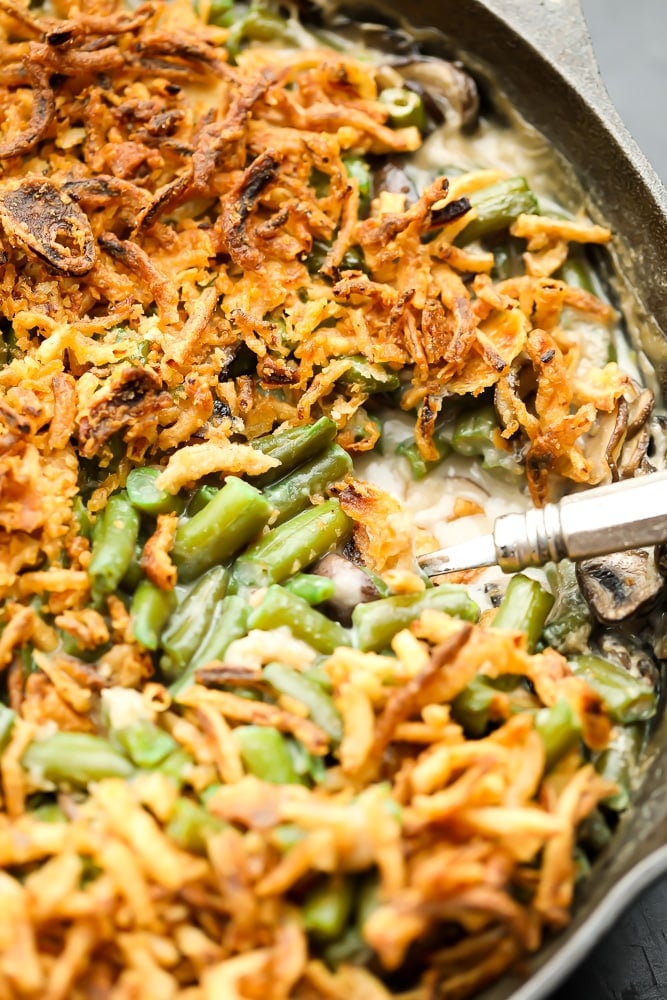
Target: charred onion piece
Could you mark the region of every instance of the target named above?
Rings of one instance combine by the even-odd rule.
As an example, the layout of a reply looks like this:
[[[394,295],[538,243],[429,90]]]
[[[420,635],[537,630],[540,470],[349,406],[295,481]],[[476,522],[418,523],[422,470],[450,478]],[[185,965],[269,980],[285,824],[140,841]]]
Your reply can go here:
[[[94,237],[87,217],[77,204],[70,199],[51,181],[44,179],[29,179],[12,188],[5,188],[0,194],[0,219],[8,241],[13,246],[28,250],[62,274],[82,276],[90,270],[95,262],[96,252]]]
[[[352,611],[357,604],[364,603],[375,600],[380,596],[379,591],[369,576],[351,561],[334,553],[328,553],[311,569],[314,574],[331,579],[335,586],[334,596],[320,607],[346,627],[352,624]]]
[[[7,159],[12,157],[25,155],[33,150],[45,135],[55,115],[56,110],[55,95],[50,83],[50,71],[34,62],[27,62],[25,71],[28,80],[32,83],[33,91],[32,107],[29,123],[24,131],[0,145],[0,159]]]
[[[613,554],[582,561],[577,565],[577,577],[582,593],[592,612],[599,621],[606,624],[621,621],[638,612],[648,610],[660,594],[664,583],[656,568],[653,553],[646,550],[631,550],[626,552]]]

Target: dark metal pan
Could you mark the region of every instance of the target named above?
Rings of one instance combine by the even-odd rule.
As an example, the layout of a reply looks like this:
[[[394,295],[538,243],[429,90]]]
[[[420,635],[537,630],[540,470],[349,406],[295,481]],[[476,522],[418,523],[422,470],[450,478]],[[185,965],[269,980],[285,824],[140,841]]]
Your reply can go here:
[[[587,197],[589,212],[613,229],[612,257],[626,315],[638,345],[653,365],[664,398],[667,394],[667,192],[621,121],[604,88],[578,0],[391,0],[375,8],[376,18],[419,28],[436,28],[442,33],[443,54],[455,54],[502,92],[521,115],[545,136],[563,158],[563,172],[570,166]],[[632,808],[626,813],[606,855],[602,855],[580,893],[571,925],[547,943],[529,964],[526,979],[506,978],[485,992],[480,1000],[542,1000],[565,979],[638,893],[667,870],[667,712],[655,731]],[[370,14],[369,6],[351,2],[335,5],[354,18]],[[429,44],[436,39],[428,32]]]

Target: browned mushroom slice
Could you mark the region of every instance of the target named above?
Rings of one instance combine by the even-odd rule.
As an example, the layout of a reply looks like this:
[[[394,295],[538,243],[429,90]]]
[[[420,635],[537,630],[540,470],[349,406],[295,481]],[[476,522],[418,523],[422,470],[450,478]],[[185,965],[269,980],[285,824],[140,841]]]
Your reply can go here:
[[[660,669],[651,651],[638,640],[628,634],[626,629],[617,631],[606,631],[599,638],[597,643],[602,657],[617,663],[625,669],[635,679],[649,683],[656,691],[660,685]]]
[[[603,623],[619,622],[638,612],[648,610],[657,599],[665,583],[657,570],[653,553],[646,550],[631,550],[624,552],[581,561],[577,567],[577,578],[583,595],[595,617]]]
[[[0,144],[0,159],[8,159],[13,157],[25,155],[33,150],[45,135],[50,126],[56,112],[55,95],[50,83],[50,72],[43,67],[28,60],[25,65],[26,80],[32,83],[33,95],[30,119],[25,129],[17,135],[10,137],[4,142]],[[16,85],[23,85],[24,81],[20,80]]]
[[[27,250],[62,274],[83,275],[90,271],[95,262],[96,252],[95,242],[88,218],[79,206],[50,181],[45,179],[29,179],[11,187],[7,186],[0,190],[0,218],[7,240],[12,246]]]
[[[429,112],[437,123],[444,120],[452,120],[454,115],[458,120],[457,124],[464,126],[475,124],[479,108],[479,97],[477,87],[472,77],[452,63],[441,59],[422,56],[418,58],[409,57],[392,61],[393,65],[409,84],[414,84],[421,94]]]

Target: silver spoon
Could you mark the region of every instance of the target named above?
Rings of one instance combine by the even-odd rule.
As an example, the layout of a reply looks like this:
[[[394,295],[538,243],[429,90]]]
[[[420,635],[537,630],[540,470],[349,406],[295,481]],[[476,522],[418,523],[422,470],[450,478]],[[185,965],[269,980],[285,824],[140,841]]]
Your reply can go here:
[[[656,544],[667,539],[667,470],[569,495],[559,502],[525,512],[502,515],[496,519],[492,533],[417,557],[421,568],[430,577],[474,568],[497,565],[507,573],[565,558],[576,560]]]

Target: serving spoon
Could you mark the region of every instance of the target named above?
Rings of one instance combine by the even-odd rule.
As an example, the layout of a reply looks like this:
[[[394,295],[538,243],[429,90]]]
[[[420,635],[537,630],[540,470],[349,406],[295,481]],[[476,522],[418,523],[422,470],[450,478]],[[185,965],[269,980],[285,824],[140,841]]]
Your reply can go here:
[[[495,520],[492,533],[422,555],[418,559],[421,568],[429,577],[496,564],[507,573],[567,558],[577,560],[656,544],[667,539],[667,470],[566,496],[563,500],[521,513],[504,514]]]

